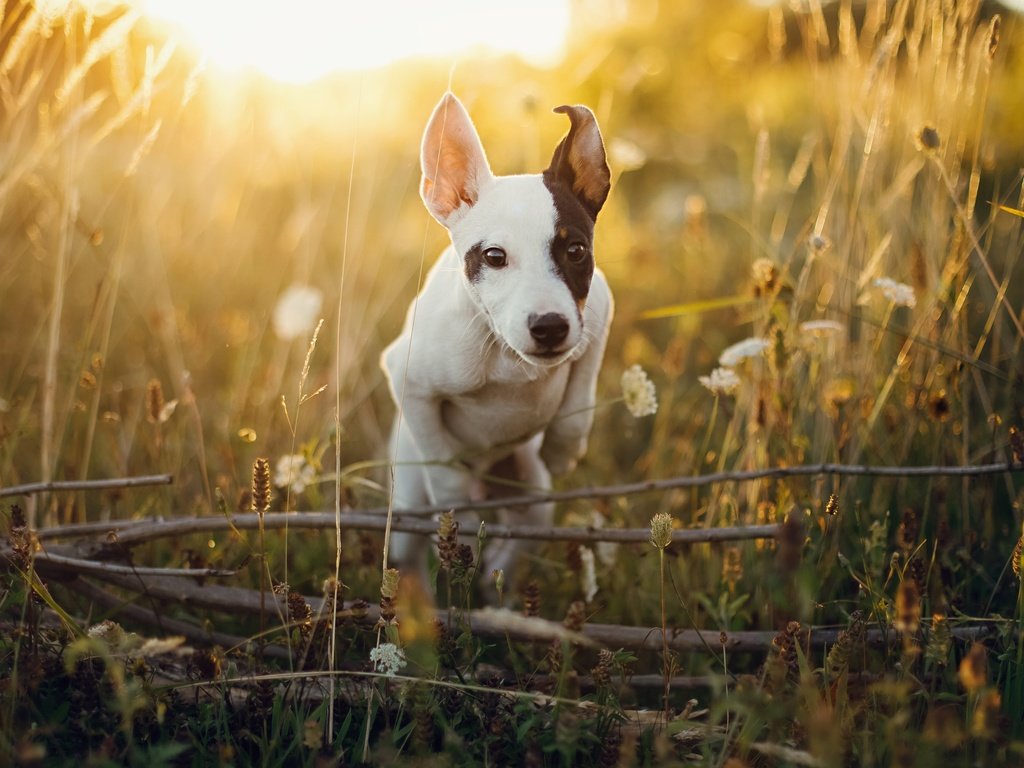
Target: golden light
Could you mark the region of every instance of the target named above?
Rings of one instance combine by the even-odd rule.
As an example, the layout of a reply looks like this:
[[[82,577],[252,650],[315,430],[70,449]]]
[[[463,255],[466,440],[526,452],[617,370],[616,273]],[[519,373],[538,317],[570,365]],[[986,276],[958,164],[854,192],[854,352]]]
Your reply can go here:
[[[569,25],[568,0],[522,0],[516,3],[482,2],[478,0],[296,0],[291,3],[263,0],[141,0],[144,11],[151,19],[168,24],[199,50],[211,67],[232,71],[256,70],[284,82],[307,82],[338,70],[372,69],[412,56],[455,58],[471,53],[514,53],[536,63],[552,62],[560,54]]]

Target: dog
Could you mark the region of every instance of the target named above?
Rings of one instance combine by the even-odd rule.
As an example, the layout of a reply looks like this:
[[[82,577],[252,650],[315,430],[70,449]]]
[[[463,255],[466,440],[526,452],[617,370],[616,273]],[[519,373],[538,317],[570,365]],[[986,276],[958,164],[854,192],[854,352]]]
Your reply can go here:
[[[422,138],[420,196],[431,215],[449,231],[451,243],[428,274],[421,291],[409,309],[402,333],[382,353],[381,364],[398,411],[391,437],[393,464],[392,509],[470,501],[550,490],[552,477],[570,472],[585,453],[593,419],[596,385],[613,313],[612,294],[593,256],[594,225],[611,187],[604,143],[594,114],[585,106],[560,106],[553,111],[567,115],[571,126],[556,148],[549,167],[540,174],[494,176],[475,126],[460,100],[447,92],[433,111]],[[553,504],[535,503],[519,509],[499,511],[499,521],[551,526]],[[511,570],[519,556],[520,543],[502,539],[487,546],[484,566],[489,570]],[[416,535],[395,533],[389,546],[396,562],[425,562],[425,549]]]

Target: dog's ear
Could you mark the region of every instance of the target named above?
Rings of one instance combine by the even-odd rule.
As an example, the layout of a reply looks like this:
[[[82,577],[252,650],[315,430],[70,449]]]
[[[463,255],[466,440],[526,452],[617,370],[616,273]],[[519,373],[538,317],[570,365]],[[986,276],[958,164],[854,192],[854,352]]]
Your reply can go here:
[[[442,225],[449,226],[463,207],[469,208],[478,201],[481,186],[493,177],[477,132],[462,103],[449,91],[442,98],[435,109],[425,130],[421,150],[422,179],[420,189],[421,196],[428,210]]]
[[[604,144],[595,116],[589,108],[581,105],[573,106],[564,105],[553,109],[557,113],[567,114],[571,123],[569,132],[556,147],[550,166],[546,172],[569,186],[592,218],[596,218],[606,199],[610,189],[610,172],[606,159]]]

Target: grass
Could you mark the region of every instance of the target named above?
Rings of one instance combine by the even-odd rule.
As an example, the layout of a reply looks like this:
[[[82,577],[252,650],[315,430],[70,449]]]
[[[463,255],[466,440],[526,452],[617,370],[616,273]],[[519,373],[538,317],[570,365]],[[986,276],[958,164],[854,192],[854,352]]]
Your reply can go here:
[[[0,34],[0,485],[172,472],[171,488],[49,493],[0,503],[9,542],[0,588],[0,740],[4,762],[24,764],[345,764],[634,765],[1014,765],[1024,753],[1024,592],[1020,578],[1021,493],[1018,473],[975,478],[786,477],[559,505],[559,524],[641,528],[666,513],[684,528],[784,522],[778,539],[683,547],[537,545],[520,574],[503,574],[500,593],[478,566],[479,542],[450,538],[436,558],[437,592],[408,579],[382,587],[381,536],[371,532],[250,529],[152,542],[133,549],[132,564],[236,569],[224,586],[258,589],[263,609],[219,611],[116,592],[118,599],[244,642],[186,645],[64,579],[34,574],[32,529],[90,521],[251,513],[269,503],[252,495],[254,461],[301,455],[271,497],[268,512],[384,504],[383,448],[392,413],[375,358],[397,331],[421,267],[445,242],[417,198],[419,131],[449,76],[447,64],[403,65],[300,87],[204,72],[134,15],[43,17],[31,5],[7,2]],[[564,127],[546,107],[574,100],[593,105],[608,142],[615,187],[598,225],[598,256],[618,306],[588,455],[564,487],[822,462],[928,466],[1020,461],[1021,383],[1022,132],[1020,19],[975,2],[899,1],[762,10],[743,3],[638,5],[612,24],[581,19],[564,64],[543,71],[503,58],[458,66],[453,84],[472,111],[497,173],[539,170]],[[323,300],[309,328],[287,334],[273,318],[280,297],[291,285],[315,285]],[[574,642],[590,622],[656,628],[653,648],[593,648]],[[620,402],[620,374],[639,364],[657,385],[658,412],[636,419]],[[469,631],[471,611],[500,601],[527,623],[484,638]],[[667,647],[675,629],[701,628],[724,642],[681,652]],[[398,678],[374,670],[369,653],[386,642],[403,652]],[[775,639],[760,650],[735,650],[730,634],[763,629]],[[399,623],[362,621],[355,598],[376,603]],[[809,626],[842,629],[832,645],[807,644]],[[331,611],[339,580],[347,611]],[[457,607],[436,624],[433,605]]]

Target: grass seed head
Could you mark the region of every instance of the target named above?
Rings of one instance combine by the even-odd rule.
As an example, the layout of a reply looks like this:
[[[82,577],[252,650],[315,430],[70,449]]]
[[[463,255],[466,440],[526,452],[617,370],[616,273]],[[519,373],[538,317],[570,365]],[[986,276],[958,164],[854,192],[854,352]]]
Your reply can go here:
[[[931,154],[937,153],[941,145],[941,140],[937,129],[930,125],[924,125],[919,130],[915,137],[915,143],[920,151]]]
[[[652,519],[650,525],[650,543],[656,548],[663,551],[670,545],[672,540],[673,518],[669,513],[657,513]]]
[[[916,633],[920,624],[921,614],[921,603],[920,594],[916,582],[911,579],[906,579],[900,583],[896,593],[894,626],[898,631],[907,635]]]
[[[159,379],[153,378],[147,383],[146,398],[146,417],[148,422],[152,424],[158,424],[162,421],[161,416],[164,410],[165,404],[165,398],[161,383]]]
[[[265,512],[270,509],[271,493],[271,477],[269,460],[265,458],[257,458],[253,465],[251,509],[257,512]]]
[[[987,685],[988,679],[987,650],[983,644],[975,642],[968,653],[962,660],[958,669],[958,678],[965,689],[970,693],[978,693]]]

